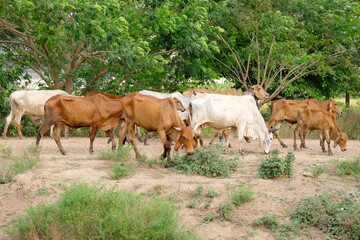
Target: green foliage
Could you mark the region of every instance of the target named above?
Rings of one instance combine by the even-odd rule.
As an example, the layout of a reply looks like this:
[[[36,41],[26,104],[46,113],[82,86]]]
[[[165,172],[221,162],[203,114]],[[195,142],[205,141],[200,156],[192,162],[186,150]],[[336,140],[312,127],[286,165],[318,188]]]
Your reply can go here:
[[[349,175],[351,175],[357,178],[360,174],[360,157],[356,158],[358,159],[352,160],[345,160],[338,163],[337,166],[338,169],[337,172],[336,172],[338,176]]]
[[[203,175],[209,177],[230,177],[231,173],[236,170],[239,165],[239,160],[238,156],[231,158],[227,158],[218,150],[210,148],[199,148],[195,150],[195,154],[190,156],[187,155],[183,156],[176,155],[172,158],[167,160],[164,164],[165,168],[166,167],[172,168],[179,172],[187,174],[198,174]]]
[[[235,209],[235,208],[234,204],[230,203],[226,203],[224,204],[220,204],[219,207],[219,215],[223,218],[228,221],[232,221],[233,219],[233,212]]]
[[[253,190],[248,186],[244,186],[242,187],[231,187],[230,194],[230,198],[233,204],[234,204],[237,206],[239,206],[246,202],[253,200],[254,196],[253,197],[254,193]]]
[[[326,168],[325,166],[315,166],[315,167],[311,169],[312,175],[315,177],[317,177],[321,174],[325,172]]]
[[[111,170],[110,177],[115,180],[117,180],[126,176],[133,171],[133,166],[131,164],[117,163],[113,165],[110,170]]]
[[[353,194],[339,202],[334,199],[331,195],[327,194],[308,198],[300,202],[295,210],[291,215],[292,218],[295,225],[303,224],[316,227],[323,231],[328,235],[337,239],[360,239],[360,205],[356,199],[360,196],[357,194]]]
[[[203,218],[203,222],[206,223],[213,221],[215,218],[214,216],[208,215]]]
[[[11,236],[17,239],[25,239],[29,236],[39,239],[146,239],[196,239],[196,237],[191,233],[182,229],[179,216],[176,211],[176,207],[171,202],[158,198],[147,200],[140,196],[128,192],[122,191],[107,190],[103,187],[91,187],[85,184],[77,184],[66,188],[59,201],[49,205],[41,204],[37,206],[28,207],[26,216],[18,218],[12,225]]]
[[[256,227],[263,226],[272,231],[273,233],[279,226],[278,217],[274,215],[270,216],[271,215],[264,215],[264,216],[260,218],[253,221],[253,226]]]
[[[2,155],[1,157],[9,159],[9,163],[3,163],[3,166],[0,166],[0,184],[8,183],[11,182],[15,175],[23,173],[27,170],[35,166],[39,162],[41,149],[40,147],[35,145],[36,144],[31,144],[24,149],[19,155],[13,155],[11,146],[7,147],[0,146]]]
[[[219,195],[219,193],[217,191],[213,190],[211,190],[211,189],[207,191],[206,194],[207,197],[214,198],[214,197]]]
[[[347,108],[342,108],[343,110],[341,115],[336,116],[337,120],[337,123],[342,132],[346,133],[347,134],[349,139],[358,140],[360,140],[360,102],[358,102],[356,106],[352,106]]]
[[[103,151],[99,153],[100,160],[101,159],[107,160],[111,160],[114,162],[111,167],[110,170],[110,177],[115,180],[117,180],[126,176],[130,174],[134,169],[133,165],[129,162],[131,155],[131,153],[132,147],[128,146],[120,148],[116,151]]]
[[[295,158],[292,152],[288,152],[284,159],[282,159],[279,155],[280,151],[276,149],[272,151],[271,156],[264,159],[263,160],[258,170],[258,173],[261,178],[273,178],[281,176],[285,176],[289,177],[293,175],[293,162]]]
[[[132,148],[131,146],[125,146],[121,148],[120,148],[116,151],[101,151],[99,154],[99,158],[103,160],[109,160],[116,161],[125,162],[129,160],[131,156],[131,152]]]

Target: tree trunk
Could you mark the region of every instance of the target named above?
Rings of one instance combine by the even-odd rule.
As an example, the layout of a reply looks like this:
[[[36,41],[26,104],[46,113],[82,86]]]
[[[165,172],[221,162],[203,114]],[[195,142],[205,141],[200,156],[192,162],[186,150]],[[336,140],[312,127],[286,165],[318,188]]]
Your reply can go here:
[[[349,93],[346,93],[345,100],[346,107],[349,107],[350,105],[350,97]]]
[[[72,89],[72,79],[67,79],[65,85],[65,91],[70,94],[71,94],[71,89],[72,91],[71,87]]]

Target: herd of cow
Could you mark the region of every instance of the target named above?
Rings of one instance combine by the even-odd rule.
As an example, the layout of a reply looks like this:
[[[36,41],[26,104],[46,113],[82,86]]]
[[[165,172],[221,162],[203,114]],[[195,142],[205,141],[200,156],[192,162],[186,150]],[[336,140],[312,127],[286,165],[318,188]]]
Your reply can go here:
[[[317,130],[320,137],[320,145],[325,153],[325,139],[328,145],[328,154],[332,155],[329,141],[334,140],[334,147],[339,145],[342,151],[346,150],[347,135],[339,129],[334,114],[341,114],[341,110],[336,100],[318,101],[313,99],[304,101],[288,100],[276,100],[271,103],[271,118],[266,124],[258,108],[258,101],[268,99],[270,95],[259,85],[253,85],[248,91],[240,93],[235,89],[220,91],[214,91],[202,89],[190,89],[182,94],[178,92],[167,94],[144,90],[117,96],[97,91],[91,91],[83,97],[73,96],[61,90],[15,91],[9,97],[11,109],[4,128],[3,137],[6,138],[8,126],[12,122],[17,129],[20,138],[22,138],[20,119],[27,114],[34,118],[45,117],[38,131],[36,143],[38,145],[42,136],[53,125],[53,138],[62,154],[66,153],[60,141],[61,127],[63,125],[75,128],[84,127],[90,127],[90,153],[94,153],[93,144],[98,129],[103,130],[109,137],[112,143],[112,150],[116,150],[116,144],[114,138],[114,129],[121,124],[119,135],[119,147],[123,144],[127,135],[134,148],[136,157],[140,156],[135,140],[135,130],[137,126],[144,128],[147,132],[156,131],[164,147],[163,157],[169,156],[173,141],[176,152],[183,145],[188,155],[192,155],[199,142],[202,147],[203,142],[200,136],[202,127],[207,126],[213,127],[216,133],[210,144],[218,134],[222,134],[226,139],[226,144],[230,147],[230,143],[236,132],[238,136],[240,154],[244,154],[241,145],[242,140],[259,139],[261,150],[267,154],[270,150],[273,132],[282,146],[286,147],[279,135],[280,124],[285,121],[291,124],[297,124],[294,134],[294,149],[298,150],[296,142],[297,134],[301,140],[300,148],[306,148],[305,139],[307,132]],[[227,129],[231,130],[228,137],[226,133]]]

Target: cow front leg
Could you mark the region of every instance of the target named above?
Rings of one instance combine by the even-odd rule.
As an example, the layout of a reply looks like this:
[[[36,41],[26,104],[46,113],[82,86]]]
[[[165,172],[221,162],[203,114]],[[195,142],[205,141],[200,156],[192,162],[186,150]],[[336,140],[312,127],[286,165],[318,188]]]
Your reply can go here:
[[[240,125],[240,126],[237,127],[238,137],[239,147],[239,151],[241,155],[246,155],[242,148],[242,141],[244,138],[245,126]],[[230,133],[233,136],[235,132],[235,129],[233,128],[232,127]],[[230,139],[230,134],[229,136]]]
[[[296,138],[300,132],[302,127],[302,124],[298,122],[296,127],[294,131],[294,144],[293,146],[295,151],[298,151],[296,140],[298,138]]]
[[[325,138],[323,134],[322,133],[318,134],[320,135],[320,145],[322,149],[323,154],[324,153],[327,153],[326,149],[325,151],[325,146],[324,141],[325,143]]]
[[[324,134],[324,138],[325,138],[328,145],[328,155],[331,156],[333,155],[331,148],[331,144],[330,146],[331,141],[329,131],[325,131]]]
[[[90,144],[89,151],[91,155],[94,154],[93,145],[94,139],[95,139],[98,127],[96,126],[91,126],[90,131]]]
[[[54,127],[53,138],[55,141],[60,151],[63,155],[66,155],[66,153],[63,147],[62,146],[60,139],[61,131],[61,126],[63,125],[59,124],[55,124]]]
[[[167,158],[165,157],[170,156],[171,145],[171,141],[168,141],[166,136],[165,131],[157,131],[158,134],[161,141],[162,141],[164,149],[164,151],[162,155],[163,158]]]
[[[116,149],[116,144],[114,139],[114,135],[112,129],[110,129],[104,132],[108,135],[108,136],[110,139],[112,143],[112,151],[115,151]]]
[[[300,148],[301,150],[301,148],[308,149],[308,148],[305,143],[305,138],[307,134],[308,130],[308,129],[305,125],[299,135],[301,139],[301,143]]]
[[[39,145],[40,140],[44,133],[48,130],[51,125],[53,125],[53,121],[49,119],[45,119],[43,123],[38,130],[37,137],[36,145]]]

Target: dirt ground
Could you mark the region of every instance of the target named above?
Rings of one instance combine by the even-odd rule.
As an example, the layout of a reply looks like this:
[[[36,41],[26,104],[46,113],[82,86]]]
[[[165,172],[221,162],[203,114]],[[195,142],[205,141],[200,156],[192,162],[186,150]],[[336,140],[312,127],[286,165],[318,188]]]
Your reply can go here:
[[[352,192],[359,192],[359,182],[352,177],[339,177],[335,175],[325,173],[316,178],[303,175],[317,165],[326,165],[335,160],[341,161],[354,159],[360,155],[360,141],[348,141],[347,152],[341,152],[339,147],[333,149],[334,157],[323,154],[317,140],[307,140],[308,149],[296,152],[294,166],[295,172],[293,177],[267,180],[257,178],[257,169],[265,155],[261,153],[258,142],[243,143],[243,148],[249,153],[241,159],[241,167],[229,178],[210,178],[197,175],[186,175],[174,173],[170,170],[157,166],[151,168],[147,165],[138,163],[133,173],[129,176],[119,180],[112,180],[109,176],[110,160],[99,160],[98,153],[102,151],[110,150],[110,145],[106,144],[107,138],[96,138],[94,145],[95,155],[88,155],[89,139],[76,137],[61,140],[68,155],[61,155],[55,143],[51,138],[46,137],[41,140],[42,151],[40,164],[22,174],[16,176],[12,183],[0,185],[0,240],[10,239],[1,229],[10,223],[15,218],[24,214],[26,207],[44,202],[49,203],[56,201],[64,190],[63,185],[68,185],[79,182],[85,182],[91,185],[104,185],[118,189],[124,189],[138,193],[144,193],[148,195],[155,193],[161,196],[169,196],[180,206],[179,210],[185,227],[191,229],[203,239],[275,239],[274,234],[264,228],[252,228],[252,221],[266,215],[279,215],[281,222],[289,221],[287,216],[293,210],[296,203],[302,199],[318,194],[333,193],[345,196]],[[207,224],[202,221],[205,216],[216,216],[220,205],[229,201],[229,193],[227,189],[228,184],[234,186],[244,184],[251,186],[255,194],[255,199],[235,208],[233,221],[227,221],[217,218]],[[191,199],[192,194],[198,186],[203,186],[204,191],[215,190],[220,194],[214,198],[209,207],[205,207],[206,197],[199,201],[194,208],[187,207]],[[159,139],[151,139],[148,146],[138,143],[139,151],[150,159],[159,156],[162,152],[162,146]],[[16,152],[35,142],[35,138],[29,138],[22,140],[16,138],[0,139],[1,146],[11,146]],[[323,233],[316,229],[310,229],[306,234],[294,239],[324,239]],[[276,139],[272,142],[272,149],[279,148],[283,157],[288,151],[292,151],[293,139],[284,139],[289,148],[282,148]],[[0,166],[3,166],[5,160],[0,159]],[[133,151],[132,152],[132,161],[136,162]],[[238,146],[237,142],[233,140],[234,147]],[[180,154],[184,154],[184,150],[179,150]]]

